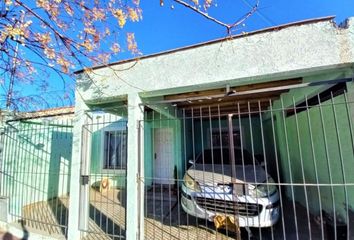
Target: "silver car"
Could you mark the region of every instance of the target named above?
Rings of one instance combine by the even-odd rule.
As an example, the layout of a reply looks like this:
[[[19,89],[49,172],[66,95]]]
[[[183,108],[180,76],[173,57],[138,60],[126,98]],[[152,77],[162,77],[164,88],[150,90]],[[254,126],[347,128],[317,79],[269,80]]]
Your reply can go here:
[[[190,161],[191,166],[184,175],[184,180],[182,186],[182,191],[181,204],[185,212],[196,217],[206,219],[212,222],[216,215],[228,215],[238,217],[240,227],[269,227],[275,224],[279,219],[279,193],[273,179],[266,173],[264,169],[252,155],[248,151],[237,148],[234,149],[235,157],[235,172],[236,178],[232,179],[232,167],[230,163],[229,148],[217,148],[212,150],[208,149],[204,150],[194,161]]]

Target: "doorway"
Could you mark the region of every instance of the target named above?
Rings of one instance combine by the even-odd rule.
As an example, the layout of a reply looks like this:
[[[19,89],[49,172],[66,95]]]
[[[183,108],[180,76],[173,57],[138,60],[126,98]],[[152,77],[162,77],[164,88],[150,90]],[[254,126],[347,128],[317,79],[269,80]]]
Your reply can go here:
[[[173,174],[174,170],[174,160],[173,137],[173,128],[155,128],[154,131],[154,157],[153,155],[154,163],[154,184],[174,184],[174,178]]]

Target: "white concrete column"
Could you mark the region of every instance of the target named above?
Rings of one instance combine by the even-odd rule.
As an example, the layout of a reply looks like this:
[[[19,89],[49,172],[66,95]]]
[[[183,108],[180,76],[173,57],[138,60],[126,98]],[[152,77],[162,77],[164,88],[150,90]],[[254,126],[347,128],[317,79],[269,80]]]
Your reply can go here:
[[[75,107],[75,113],[73,133],[73,138],[72,155],[70,173],[70,196],[69,205],[68,228],[68,240],[75,240],[80,239],[80,228],[79,224],[81,220],[88,220],[88,211],[81,211],[83,205],[81,204],[80,199],[80,188],[81,190],[80,177],[81,174],[80,169],[81,159],[82,127],[85,123],[86,118],[85,114],[86,106],[80,99],[77,99]],[[88,206],[88,200],[82,200],[82,202],[87,202]]]
[[[144,220],[143,209],[140,209],[144,206],[143,203],[144,198],[138,195],[145,194],[140,190],[144,188],[139,183],[139,168],[143,168],[143,164],[139,164],[139,161],[143,162],[143,158],[138,155],[142,148],[142,135],[139,140],[140,125],[139,121],[143,120],[144,114],[143,108],[140,106],[141,100],[137,93],[130,93],[128,96],[128,123],[127,166],[127,195],[126,218],[126,237],[128,240],[139,239],[137,238],[143,239],[144,232],[143,228],[144,228],[143,222]]]

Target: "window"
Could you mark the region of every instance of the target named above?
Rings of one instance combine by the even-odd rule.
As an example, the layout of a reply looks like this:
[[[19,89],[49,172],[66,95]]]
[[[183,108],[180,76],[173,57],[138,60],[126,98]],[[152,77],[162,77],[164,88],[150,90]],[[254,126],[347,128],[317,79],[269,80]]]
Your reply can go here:
[[[116,130],[114,131],[104,131],[104,150],[103,165],[103,169],[126,169],[127,157],[127,131],[125,130]]]

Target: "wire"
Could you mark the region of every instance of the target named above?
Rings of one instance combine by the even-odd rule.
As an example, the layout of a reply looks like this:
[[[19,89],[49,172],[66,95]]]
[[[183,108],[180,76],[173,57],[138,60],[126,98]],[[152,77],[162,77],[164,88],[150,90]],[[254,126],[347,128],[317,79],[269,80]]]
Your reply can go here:
[[[261,12],[259,8],[258,8],[256,12],[257,14],[271,26],[273,26],[278,25],[278,24],[274,22],[274,21],[267,17],[262,13]],[[246,0],[242,0],[242,2],[246,5],[251,8],[254,7]]]

